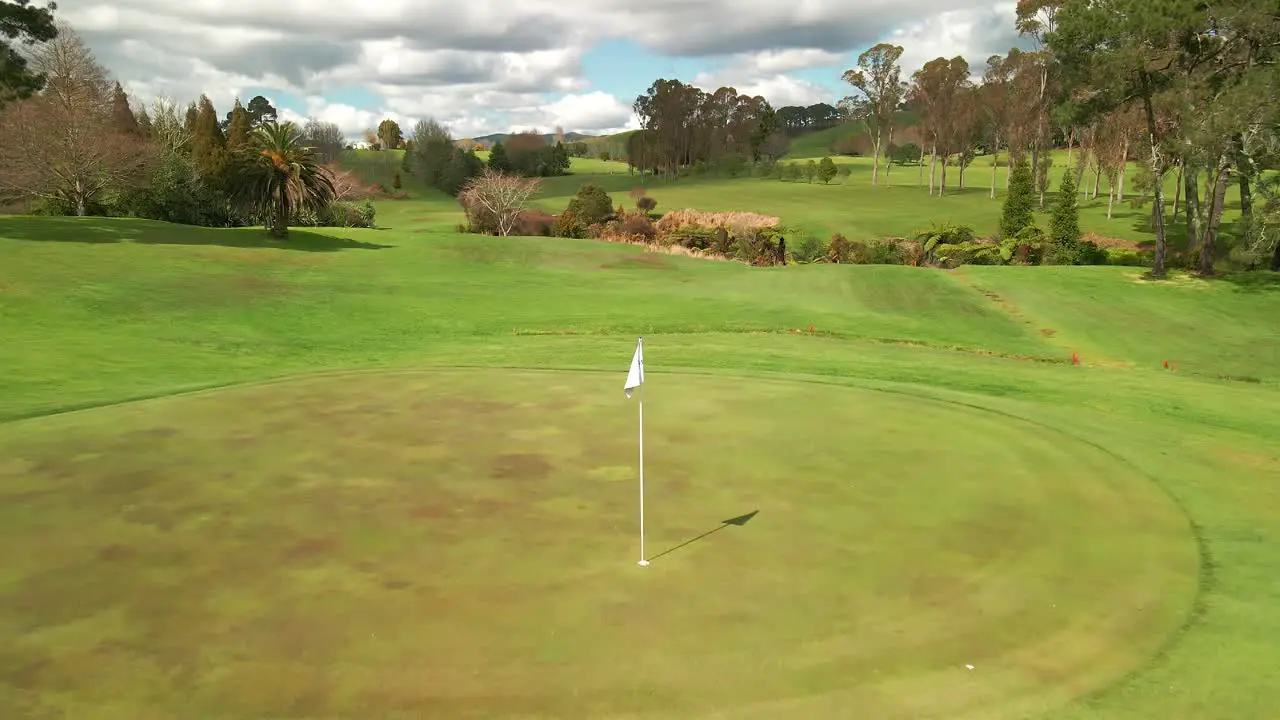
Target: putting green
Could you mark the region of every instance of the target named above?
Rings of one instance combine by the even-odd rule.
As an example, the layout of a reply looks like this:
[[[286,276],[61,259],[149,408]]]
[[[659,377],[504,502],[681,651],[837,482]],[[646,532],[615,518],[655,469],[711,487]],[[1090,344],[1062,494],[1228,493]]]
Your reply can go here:
[[[26,717],[44,708],[79,718],[827,717],[1017,718],[1062,705],[1144,665],[1167,643],[1185,618],[1195,590],[1198,557],[1185,519],[1153,483],[1103,451],[1056,432],[974,409],[904,395],[805,383],[650,373],[646,399],[648,568],[637,567],[636,406],[620,390],[625,373],[451,370],[321,376],[137,403],[0,426],[0,717]],[[722,526],[720,521],[759,510],[745,526]]]

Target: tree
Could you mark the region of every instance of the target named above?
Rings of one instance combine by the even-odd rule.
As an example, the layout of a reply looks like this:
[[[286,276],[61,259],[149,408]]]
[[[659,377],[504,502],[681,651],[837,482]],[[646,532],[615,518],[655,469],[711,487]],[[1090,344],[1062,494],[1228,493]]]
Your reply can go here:
[[[1065,173],[1059,189],[1058,197],[1052,211],[1049,229],[1049,238],[1053,245],[1052,256],[1056,257],[1062,264],[1079,264],[1079,251],[1081,231],[1079,224],[1078,190],[1073,173],[1069,169]]]
[[[377,129],[376,135],[383,149],[394,149],[399,147],[402,141],[403,137],[401,129],[398,124],[390,118],[382,120]]]
[[[934,184],[934,163],[939,153],[944,159],[939,187],[939,196],[945,194],[947,159],[970,136],[972,128],[972,114],[969,109],[968,100],[971,87],[968,62],[958,56],[949,60],[940,57],[926,63],[920,70],[913,74],[911,97],[922,106],[921,113],[922,123],[933,142],[933,159],[930,166],[930,191],[932,195]]]
[[[345,138],[343,133],[336,123],[309,118],[303,127],[303,133],[306,144],[312,147],[323,164],[331,164],[340,162],[345,145]]]
[[[458,198],[466,213],[473,229],[490,228],[500,236],[509,236],[513,230],[521,212],[530,198],[540,189],[542,180],[535,178],[526,178],[486,168],[479,175],[469,180],[459,193]]]
[[[99,211],[106,192],[133,188],[145,179],[153,158],[148,142],[135,131],[123,130],[113,112],[113,86],[84,41],[68,27],[61,26],[56,37],[40,46],[31,56],[30,70],[43,78],[43,93],[6,105],[0,114],[0,185],[27,196],[41,198],[81,216]]]
[[[207,95],[202,95],[199,101],[197,115],[192,134],[192,152],[196,165],[205,181],[215,185],[222,181],[229,167],[230,159],[226,139],[218,123],[218,115]]]
[[[488,163],[488,167],[498,172],[503,173],[511,172],[512,168],[507,154],[505,145],[500,141],[496,141],[491,149]]]
[[[856,88],[863,94],[863,102],[860,106],[859,119],[867,130],[872,143],[873,161],[872,185],[878,184],[880,159],[884,146],[893,142],[894,116],[906,92],[906,86],[900,79],[901,71],[899,61],[904,51],[903,47],[886,43],[880,43],[862,53],[857,60],[858,70],[847,70],[841,78]],[[888,182],[888,167],[886,167],[886,185]]]
[[[266,97],[258,95],[250,100],[246,108],[252,128],[256,128],[266,123],[278,120],[278,114],[276,109]]]
[[[111,115],[116,126],[122,133],[142,136],[137,117],[130,106],[127,95],[119,82],[115,82],[112,90],[111,105]]]
[[[430,117],[416,122],[412,133],[413,153],[412,170],[429,187],[439,187],[445,171],[452,159],[455,148],[453,139],[448,129]],[[406,152],[406,158],[411,156]]]
[[[252,128],[252,122],[248,113],[236,97],[232,110],[229,114],[227,128],[226,143],[229,150],[234,152],[247,146]]]
[[[0,4],[0,108],[11,102],[28,98],[45,86],[46,76],[30,67],[27,59],[14,42],[28,47],[54,40],[60,32],[52,14],[57,4],[50,2],[44,7],[32,7],[29,0],[12,0]]]
[[[1173,99],[1167,92],[1188,62],[1194,62],[1182,40],[1209,26],[1205,16],[1208,6],[1195,0],[1072,0],[1056,10],[1056,29],[1047,34],[1047,45],[1055,57],[1067,94],[1078,97],[1082,116],[1097,117],[1136,102],[1142,110],[1148,170],[1153,180],[1153,204],[1152,225],[1157,238],[1151,276],[1158,278],[1166,276],[1167,243],[1163,191],[1165,173],[1170,165],[1170,128],[1159,119],[1167,115],[1163,104]]]
[[[141,108],[137,111],[136,118],[139,133],[142,137],[149,138],[153,135],[153,126],[151,118],[146,108]]]
[[[839,172],[837,167],[830,157],[823,157],[819,164],[817,171],[818,178],[825,184],[829,184],[831,180],[835,178]]]
[[[1025,228],[1034,224],[1035,196],[1035,188],[1031,170],[1025,156],[1016,164],[1010,177],[1008,192],[1005,198],[999,228],[1001,239],[1007,239],[1015,237]]]
[[[1004,56],[994,55],[987,58],[987,69],[984,74],[983,82],[979,89],[979,100],[985,120],[986,139],[991,156],[991,171],[990,198],[995,199],[999,162],[998,162],[1002,141],[1008,143],[1007,131],[1011,114],[1010,108],[1012,67]]]
[[[805,164],[803,168],[804,176],[808,183],[812,183],[818,174],[818,167],[816,161],[810,159]]]
[[[614,215],[614,208],[612,200],[605,190],[594,184],[584,184],[570,201],[565,211],[586,225],[605,222]]]
[[[282,238],[287,236],[289,222],[299,210],[320,211],[334,199],[335,190],[330,177],[321,166],[313,149],[304,145],[302,131],[294,123],[269,120],[253,130],[248,147],[238,152],[234,159],[230,196],[242,207],[264,221],[272,237]]]
[[[1028,62],[1024,67],[1023,77],[1031,81],[1024,96],[1027,101],[1024,105],[1023,122],[1032,125],[1032,167],[1038,168],[1042,167],[1040,154],[1046,143],[1046,127],[1052,90],[1051,69],[1054,65],[1052,53],[1046,47],[1049,36],[1053,34],[1057,25],[1058,13],[1066,0],[1018,0],[1016,7],[1016,27],[1021,37],[1031,36],[1036,50],[1023,56]],[[1046,175],[1036,177],[1039,208],[1044,208],[1047,179]]]

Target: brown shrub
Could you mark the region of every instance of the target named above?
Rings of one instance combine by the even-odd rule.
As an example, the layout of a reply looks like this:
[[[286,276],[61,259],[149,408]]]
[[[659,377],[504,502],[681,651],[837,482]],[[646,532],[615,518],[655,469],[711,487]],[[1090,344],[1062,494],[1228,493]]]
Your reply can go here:
[[[645,216],[641,214],[628,214],[620,220],[618,229],[619,233],[629,237],[641,238],[645,242],[652,242],[657,235],[657,231],[652,222]]]
[[[537,210],[526,210],[519,213],[515,222],[513,234],[520,236],[552,236],[556,221],[556,216]]]
[[[691,209],[682,209],[666,213],[657,223],[657,231],[661,234],[669,233],[687,225],[711,228],[719,227],[744,228],[757,229],[777,226],[781,220],[777,217],[748,212],[704,212]]]

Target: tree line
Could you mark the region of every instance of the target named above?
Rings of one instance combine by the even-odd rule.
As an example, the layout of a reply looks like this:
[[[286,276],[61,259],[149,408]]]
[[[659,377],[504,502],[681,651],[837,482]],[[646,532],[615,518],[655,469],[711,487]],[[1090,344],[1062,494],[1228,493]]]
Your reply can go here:
[[[277,110],[260,95],[220,115],[207,95],[183,108],[164,98],[145,108],[132,108],[128,97],[71,27],[54,19],[53,7],[33,8],[26,2],[15,5],[5,32],[27,43],[25,47],[0,46],[8,60],[0,63],[0,192],[6,202],[27,201],[29,210],[45,214],[88,215],[124,215],[188,224],[220,227],[262,225],[282,237],[290,225],[372,226],[373,205],[350,202],[370,197],[374,192],[335,164],[343,148],[342,133],[334,124],[311,120],[302,127],[279,120]]]
[[[1265,263],[1280,271],[1280,181],[1272,171],[1280,167],[1280,4],[1266,0],[1018,0],[1015,28],[1034,48],[987,57],[980,72],[963,57],[938,57],[904,78],[901,46],[883,42],[865,51],[842,77],[853,92],[837,104],[772,109],[763,98],[746,98],[730,87],[708,93],[675,80],[659,79],[633,104],[643,128],[627,138],[627,160],[634,169],[676,176],[683,167],[770,164],[786,152],[789,133],[854,122],[870,144],[873,185],[889,185],[892,165],[908,162],[904,151],[918,151],[918,184],[927,183],[930,195],[942,196],[956,183],[963,189],[966,172],[979,155],[991,155],[990,196],[995,199],[1004,163],[1004,191],[1020,163],[1030,172],[1036,206],[1043,210],[1050,187],[1066,173],[1087,197],[1098,198],[1105,180],[1109,216],[1118,201],[1150,206],[1149,226],[1156,238],[1152,275],[1165,275],[1170,228],[1165,185],[1173,180],[1172,217],[1180,216],[1196,270],[1213,273],[1228,186],[1237,185],[1241,217],[1238,244],[1248,262]],[[906,117],[920,143],[897,144]],[[1052,151],[1066,148],[1067,164],[1055,172]]]

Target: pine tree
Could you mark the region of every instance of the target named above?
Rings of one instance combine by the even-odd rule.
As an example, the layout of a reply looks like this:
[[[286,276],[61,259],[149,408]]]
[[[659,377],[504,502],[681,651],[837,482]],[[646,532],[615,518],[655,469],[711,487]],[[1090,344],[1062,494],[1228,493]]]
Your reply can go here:
[[[189,135],[194,133],[199,111],[196,102],[191,102],[188,107],[185,114],[184,125],[184,131]]]
[[[1009,188],[1003,206],[1003,211],[999,226],[1000,236],[1004,238],[1012,238],[1025,228],[1034,224],[1034,211],[1037,201],[1034,179],[1028,161],[1024,157],[1014,168],[1009,179]]]
[[[1051,251],[1046,254],[1046,260],[1058,264],[1078,264],[1080,260],[1080,241],[1082,233],[1079,224],[1077,189],[1073,173],[1069,171],[1064,176],[1051,216],[1049,235],[1053,246]]]
[[[149,114],[144,107],[138,111],[136,118],[139,130],[145,138],[153,136],[153,125]]]
[[[192,144],[193,158],[200,173],[205,180],[211,183],[218,183],[225,177],[230,161],[226,140],[219,125],[218,115],[207,95],[201,95],[193,131]]]
[[[238,149],[245,147],[248,143],[251,130],[251,118],[237,97],[230,113],[227,126],[226,145],[229,150],[233,152]]]
[[[113,122],[118,130],[127,134],[136,135],[140,133],[138,121],[129,105],[128,98],[120,83],[116,82],[113,89],[111,114]]]
[[[570,166],[570,159],[569,154],[562,142],[557,142],[552,150],[548,171],[548,176],[555,176],[567,174]]]
[[[510,172],[512,168],[504,145],[501,141],[497,141],[493,146],[490,152],[488,163],[490,169],[500,172]]]

